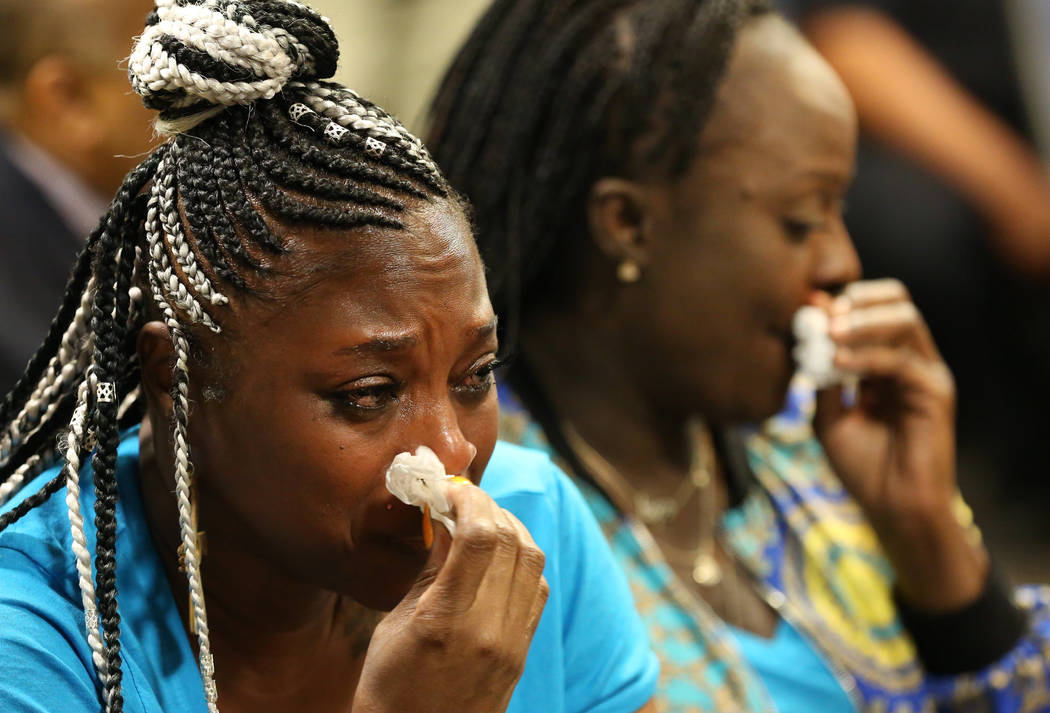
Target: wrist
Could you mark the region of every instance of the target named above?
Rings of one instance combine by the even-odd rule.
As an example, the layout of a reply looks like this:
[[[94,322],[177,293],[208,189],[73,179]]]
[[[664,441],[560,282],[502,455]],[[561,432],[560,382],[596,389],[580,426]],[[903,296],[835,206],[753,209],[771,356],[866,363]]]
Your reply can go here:
[[[964,607],[947,612],[933,613],[914,608],[895,591],[895,601],[901,622],[910,634],[925,669],[929,674],[950,676],[979,671],[998,661],[1016,646],[1028,629],[1028,615],[1013,603],[1010,588],[998,574],[993,562],[981,593],[975,601]]]
[[[951,505],[939,509],[885,518],[873,523],[881,543],[896,571],[898,593],[914,608],[933,613],[952,611],[969,605],[980,596],[989,573],[989,557],[976,530],[960,520]]]

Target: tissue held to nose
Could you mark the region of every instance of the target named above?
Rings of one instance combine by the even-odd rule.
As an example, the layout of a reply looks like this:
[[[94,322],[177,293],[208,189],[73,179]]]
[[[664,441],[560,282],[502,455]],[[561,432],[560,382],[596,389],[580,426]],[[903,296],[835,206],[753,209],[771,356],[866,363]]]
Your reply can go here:
[[[829,335],[829,314],[823,309],[816,306],[803,306],[796,312],[793,322],[793,333],[796,340],[793,355],[799,372],[811,378],[819,390],[843,382],[845,375],[834,367],[835,345]]]
[[[433,536],[430,518],[436,519],[446,527],[450,535],[455,535],[455,522],[450,518],[452,506],[448,496],[449,485],[459,479],[446,473],[444,465],[433,451],[426,446],[420,445],[415,453],[403,452],[396,455],[386,473],[386,487],[393,495],[406,504],[420,507],[424,512],[423,526],[426,545],[430,546]]]

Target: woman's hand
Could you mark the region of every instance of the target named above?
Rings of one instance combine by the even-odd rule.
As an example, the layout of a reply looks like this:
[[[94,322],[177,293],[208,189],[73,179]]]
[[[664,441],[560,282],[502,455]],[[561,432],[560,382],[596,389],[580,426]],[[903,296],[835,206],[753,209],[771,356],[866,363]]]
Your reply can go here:
[[[819,392],[814,426],[835,472],[866,513],[896,569],[900,591],[914,606],[934,612],[958,609],[976,599],[984,586],[988,565],[986,552],[971,541],[951,510],[956,493],[954,416],[955,412],[955,387],[950,371],[939,354],[928,329],[902,284],[894,279],[852,283],[831,305],[831,337],[836,343],[835,367],[860,376],[855,405],[844,404],[841,386]]]
[[[457,524],[454,540],[439,526],[430,561],[407,596],[377,627],[367,653],[354,702],[353,713],[492,713],[505,710],[525,664],[527,652],[548,596],[548,585],[542,573],[545,557],[521,522],[473,484],[465,483],[449,487]]]

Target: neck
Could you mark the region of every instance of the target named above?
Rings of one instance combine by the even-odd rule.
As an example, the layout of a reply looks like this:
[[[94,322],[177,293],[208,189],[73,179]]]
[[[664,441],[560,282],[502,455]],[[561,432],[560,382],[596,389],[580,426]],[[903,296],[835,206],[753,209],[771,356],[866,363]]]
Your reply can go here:
[[[690,414],[669,409],[660,400],[659,377],[648,373],[652,367],[636,366],[626,355],[623,332],[614,324],[588,317],[586,334],[579,330],[580,316],[550,315],[531,322],[522,333],[523,350],[539,389],[561,425],[569,425],[587,444],[601,455],[635,489],[655,495],[668,495],[675,492],[690,467],[691,454],[688,430]]]
[[[259,554],[236,551],[224,546],[226,538],[209,537],[202,567],[211,646],[216,664],[216,676],[224,711],[255,710],[284,710],[319,711],[348,709],[372,633],[381,615],[333,592],[294,581],[277,572]],[[179,570],[177,549],[180,542],[177,513],[169,475],[157,464],[147,419],[140,436],[140,475],[143,498],[151,531],[192,648],[197,648],[197,635],[189,631],[189,613],[186,576]]]

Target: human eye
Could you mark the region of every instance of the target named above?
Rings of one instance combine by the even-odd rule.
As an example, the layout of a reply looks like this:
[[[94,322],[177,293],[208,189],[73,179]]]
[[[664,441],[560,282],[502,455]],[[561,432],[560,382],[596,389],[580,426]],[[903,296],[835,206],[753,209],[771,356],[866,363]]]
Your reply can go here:
[[[491,355],[478,362],[460,381],[453,386],[454,391],[464,397],[478,399],[486,395],[495,383],[494,373],[503,363]]]
[[[781,226],[789,241],[793,243],[803,243],[815,235],[831,228],[837,222],[843,219],[845,208],[844,194],[841,190],[822,189],[818,191],[809,191],[799,198],[790,202],[782,208],[780,219]]]
[[[352,415],[360,417],[366,417],[378,414],[397,401],[400,386],[396,381],[384,376],[374,376],[356,380],[346,385],[338,390],[335,395],[337,404]]]
[[[793,242],[800,243],[805,241],[814,233],[824,228],[825,224],[824,220],[815,220],[792,216],[785,216],[781,221],[782,226],[789,239]]]

